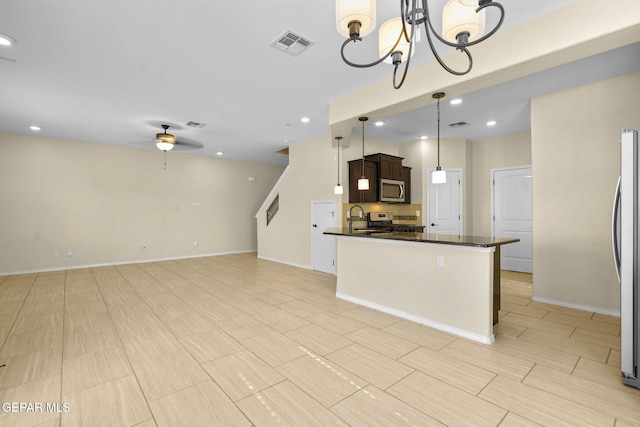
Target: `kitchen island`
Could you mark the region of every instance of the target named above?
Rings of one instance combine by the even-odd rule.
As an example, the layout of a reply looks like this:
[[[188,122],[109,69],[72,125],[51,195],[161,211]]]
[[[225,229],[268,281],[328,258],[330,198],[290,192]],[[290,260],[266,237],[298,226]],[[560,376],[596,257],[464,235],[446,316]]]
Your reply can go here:
[[[337,236],[337,297],[385,312],[472,340],[488,344],[494,342],[493,326],[498,320],[498,311],[500,307],[500,245],[518,242],[518,239],[475,236],[460,236],[420,233],[355,231],[350,232],[348,228],[330,228],[323,233]]]

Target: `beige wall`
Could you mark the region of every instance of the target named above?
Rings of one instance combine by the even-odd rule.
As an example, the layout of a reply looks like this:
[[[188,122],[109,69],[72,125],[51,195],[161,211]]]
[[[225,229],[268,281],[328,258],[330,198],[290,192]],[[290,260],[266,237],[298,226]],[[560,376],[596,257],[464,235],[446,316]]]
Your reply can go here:
[[[462,217],[463,215],[462,234],[472,234],[472,220],[473,214],[472,191],[473,167],[472,163],[473,147],[470,141],[462,139],[440,139],[440,164],[443,169],[461,169],[463,182],[462,185]],[[429,139],[420,142],[422,146],[422,181],[423,221],[426,226],[428,219],[428,188],[427,184],[428,172],[431,169],[435,169],[437,165],[437,140]]]
[[[531,165],[531,136],[528,132],[504,137],[473,141],[473,181],[472,185],[473,201],[473,223],[472,228],[475,235],[491,236],[491,169],[518,166]]]
[[[255,212],[283,169],[279,166],[200,157],[171,152],[167,156],[167,170],[163,169],[163,152],[11,134],[0,134],[0,192],[2,199],[0,206],[0,273],[34,271],[83,266],[256,250]],[[256,176],[257,182],[248,182],[248,176]],[[74,251],[71,257],[66,256],[67,249]],[[59,251],[59,257],[53,257],[54,249]],[[191,205],[195,201],[200,202],[198,207]],[[143,245],[147,247],[143,252],[138,248]]]
[[[619,173],[619,150],[620,128],[640,127],[640,73],[638,73],[537,98],[532,101],[532,131],[534,263],[534,298],[616,312],[619,310],[619,287],[612,259],[611,230],[612,199]]]
[[[333,189],[336,184],[337,175],[336,150],[332,147],[329,135],[323,136],[289,146],[289,166],[287,172],[273,192],[279,195],[279,210],[270,224],[266,226],[266,210],[272,200],[267,200],[262,210],[257,213],[258,257],[307,268],[312,267],[311,252],[311,201],[316,200],[335,200],[337,210],[341,210],[341,198],[333,194]]]
[[[258,241],[258,257],[307,268],[312,268],[311,239],[311,203],[315,200],[333,200],[336,204],[336,226],[341,226],[341,218],[347,214],[343,210],[343,204],[348,202],[348,161],[362,157],[362,135],[353,135],[348,148],[343,148],[340,160],[341,166],[341,184],[345,187],[343,196],[334,195],[333,190],[337,180],[337,148],[333,147],[331,136],[328,134],[289,146],[289,168],[260,211],[256,214]],[[383,153],[399,156],[399,145],[365,136],[365,155],[376,153]],[[267,227],[266,222],[266,210],[275,194],[279,194],[279,210],[273,221]]]

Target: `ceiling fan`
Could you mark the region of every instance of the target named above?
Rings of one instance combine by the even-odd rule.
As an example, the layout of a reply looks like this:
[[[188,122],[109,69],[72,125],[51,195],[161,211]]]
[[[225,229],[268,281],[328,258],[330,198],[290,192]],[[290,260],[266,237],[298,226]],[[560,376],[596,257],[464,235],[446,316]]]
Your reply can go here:
[[[204,145],[198,142],[184,138],[177,138],[173,135],[167,132],[171,126],[166,124],[162,124],[163,132],[155,134],[155,139],[156,147],[162,151],[170,151],[175,148],[182,150],[189,150],[200,149],[204,147]]]

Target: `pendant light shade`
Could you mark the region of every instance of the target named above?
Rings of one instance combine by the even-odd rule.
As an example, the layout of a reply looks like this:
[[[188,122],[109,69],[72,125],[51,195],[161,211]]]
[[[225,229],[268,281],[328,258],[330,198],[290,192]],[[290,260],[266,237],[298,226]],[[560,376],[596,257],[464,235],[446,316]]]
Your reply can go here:
[[[350,37],[355,30],[362,37],[370,33],[375,29],[376,23],[376,5],[375,0],[336,0],[336,19],[337,29],[339,33],[346,37]],[[352,23],[359,23],[355,28]]]
[[[446,171],[442,170],[439,167],[437,170],[432,172],[432,183],[435,184],[442,184],[446,183]]]
[[[334,187],[334,194],[338,195],[342,195],[344,193],[343,188],[339,183]]]
[[[361,177],[363,178],[358,179],[358,190],[362,191],[366,191],[369,190],[369,181],[367,178]]]
[[[449,0],[443,9],[443,35],[446,40],[452,43],[459,43],[458,36],[467,32],[466,41],[472,41],[484,35],[485,29],[485,10],[483,9],[476,13],[478,5],[478,1],[470,0]]]
[[[360,117],[359,120],[362,124],[362,162],[361,177],[358,181],[357,187],[359,191],[365,191],[369,190],[369,180],[366,178],[364,170],[364,163],[365,159],[364,154],[365,129],[364,128],[365,123],[368,119],[368,117]]]

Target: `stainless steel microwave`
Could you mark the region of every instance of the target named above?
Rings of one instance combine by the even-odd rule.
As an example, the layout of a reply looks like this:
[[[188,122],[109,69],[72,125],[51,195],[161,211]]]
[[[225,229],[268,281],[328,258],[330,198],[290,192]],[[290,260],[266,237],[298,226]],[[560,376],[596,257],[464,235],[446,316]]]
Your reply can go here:
[[[390,202],[403,203],[405,200],[405,185],[404,181],[393,180],[389,179],[380,179],[379,192],[379,198],[378,198],[380,202]]]

